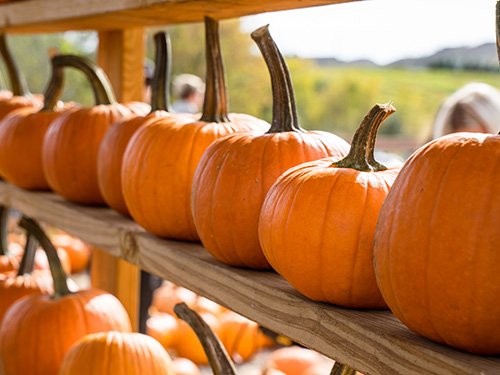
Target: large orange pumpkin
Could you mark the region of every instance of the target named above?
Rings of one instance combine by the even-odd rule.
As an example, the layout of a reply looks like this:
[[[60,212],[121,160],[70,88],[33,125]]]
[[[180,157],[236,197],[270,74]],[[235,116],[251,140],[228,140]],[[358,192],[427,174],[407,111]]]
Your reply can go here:
[[[300,128],[298,119],[290,76],[283,57],[271,37],[267,25],[252,33],[262,52],[270,72],[273,96],[273,115],[272,126],[266,134],[254,133],[243,133],[231,134],[216,141],[206,150],[199,164],[193,180],[192,207],[194,222],[203,245],[216,259],[232,266],[256,268],[271,268],[263,254],[259,244],[258,233],[258,222],[261,207],[267,192],[276,179],[288,169],[301,163],[331,156],[343,157],[349,152],[349,144],[342,139],[330,133],[317,131],[306,131]]]
[[[42,148],[42,159],[43,171],[50,188],[70,201],[85,204],[105,204],[99,189],[97,178],[97,157],[100,144],[111,124],[121,118],[133,114],[126,106],[116,102],[111,86],[104,72],[89,61],[78,56],[68,55],[53,56],[54,69],[62,69],[66,67],[73,67],[80,70],[86,74],[90,81],[94,90],[96,105],[90,108],[81,108],[68,110],[52,122],[45,135]]]
[[[373,268],[373,240],[380,208],[400,168],[388,169],[376,162],[373,157],[376,133],[382,121],[396,110],[390,105],[375,105],[364,119],[354,136],[349,154],[343,159],[329,158],[302,164],[287,171],[279,178],[270,190],[263,205],[259,222],[259,238],[265,256],[274,269],[302,294],[316,301],[326,302],[352,308],[383,308],[387,307],[378,289]]]
[[[381,211],[376,233],[374,262],[378,285],[390,309],[410,329],[434,341],[479,354],[500,354],[500,305],[497,300],[500,293],[500,253],[497,248],[500,238],[500,200],[497,193],[500,179],[496,169],[500,158],[500,135],[490,135],[475,133],[456,133],[435,140],[423,146],[413,154],[402,169],[391,190]]]
[[[158,118],[167,117],[178,124],[193,122],[192,116],[184,116],[169,112],[169,93],[170,49],[170,40],[165,33],[161,32],[154,35],[156,50],[155,73],[152,81],[151,112],[146,116],[134,115],[119,120],[110,127],[102,141],[99,149],[97,169],[99,188],[104,199],[109,206],[125,216],[129,215],[122,192],[121,175],[121,167],[124,153],[130,139],[139,127],[154,123]]]
[[[52,78],[46,89],[44,107],[40,110],[35,107],[24,107],[11,112],[0,122],[0,174],[10,183],[26,189],[50,189],[44,175],[41,160],[43,138],[51,122],[59,116],[63,110],[70,108],[58,104],[58,99],[62,90],[62,79],[56,79],[62,73],[53,67]]]
[[[20,264],[16,274],[9,275],[5,274],[0,274],[0,323],[6,311],[14,302],[25,296],[35,294],[48,294],[52,292],[52,281],[50,275],[47,271],[34,271],[36,249],[38,245],[37,241],[30,235],[28,234],[24,253]]]
[[[191,213],[191,189],[194,172],[203,153],[213,141],[229,133],[256,130],[267,130],[269,124],[249,116],[227,115],[227,101],[224,80],[224,75],[218,37],[218,22],[206,17],[207,53],[207,73],[205,97],[202,118],[198,121],[187,124],[172,123],[171,119],[161,119],[153,124],[138,129],[128,144],[123,158],[122,171],[122,186],[125,202],[134,220],[149,232],[161,237],[192,241],[198,241],[199,239]]]
[[[166,375],[175,375],[170,357],[164,348],[154,339],[146,335],[139,333],[110,331],[90,334],[83,337],[68,351],[62,363],[59,375]]]
[[[129,332],[131,328],[130,320],[124,308],[118,300],[110,294],[100,290],[94,289],[83,290],[73,293],[68,288],[66,275],[62,268],[55,249],[38,225],[30,219],[22,218],[19,225],[30,231],[37,239],[47,253],[54,283],[54,295],[34,295],[24,297],[13,304],[7,311],[0,327],[0,373],[12,375],[57,375],[64,356],[74,343],[86,334],[114,330]]]
[[[39,96],[38,97],[34,96],[30,93],[23,76],[13,58],[8,48],[6,38],[4,33],[0,32],[0,53],[2,56],[6,67],[8,71],[10,81],[12,89],[12,94],[10,97],[0,101],[0,120],[4,118],[8,113],[19,108],[26,107],[30,107],[41,108],[43,104]]]

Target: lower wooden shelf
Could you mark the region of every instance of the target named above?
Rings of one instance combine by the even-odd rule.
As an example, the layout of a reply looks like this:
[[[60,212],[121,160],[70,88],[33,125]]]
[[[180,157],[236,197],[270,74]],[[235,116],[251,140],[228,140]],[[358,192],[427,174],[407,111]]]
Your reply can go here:
[[[73,204],[50,192],[29,192],[0,181],[0,204],[19,210],[26,215],[57,227],[90,243],[151,273],[185,287],[308,347],[366,374],[462,375],[471,374],[500,374],[500,356],[482,357],[455,350],[429,341],[411,332],[388,311],[368,311],[352,310],[310,301],[298,293],[283,279],[273,271],[257,271],[233,268],[220,263],[213,259],[200,244],[189,243],[160,239],[147,233],[131,220],[123,217],[108,208],[82,206]]]

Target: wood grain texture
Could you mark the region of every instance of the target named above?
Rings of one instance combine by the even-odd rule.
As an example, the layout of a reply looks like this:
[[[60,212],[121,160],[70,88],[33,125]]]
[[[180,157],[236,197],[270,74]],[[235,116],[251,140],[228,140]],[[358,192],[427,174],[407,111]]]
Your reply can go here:
[[[79,206],[51,193],[26,191],[0,181],[0,202],[39,220],[49,223],[77,236],[112,255],[120,257],[156,275],[188,288],[229,308],[279,333],[320,352],[366,374],[452,375],[479,374],[500,374],[500,357],[482,357],[458,351],[429,341],[411,332],[388,311],[357,311],[313,302],[297,293],[286,281],[272,271],[257,271],[233,268],[220,263],[213,259],[200,244],[188,243],[159,239],[147,233],[135,223],[106,208]]]
[[[348,2],[356,0],[211,0],[66,0],[31,0],[27,1],[4,4],[0,4],[0,28],[8,32],[50,32],[72,30],[114,30],[145,26],[149,26],[202,21],[205,15],[220,19],[230,18],[272,11],[316,6]]]

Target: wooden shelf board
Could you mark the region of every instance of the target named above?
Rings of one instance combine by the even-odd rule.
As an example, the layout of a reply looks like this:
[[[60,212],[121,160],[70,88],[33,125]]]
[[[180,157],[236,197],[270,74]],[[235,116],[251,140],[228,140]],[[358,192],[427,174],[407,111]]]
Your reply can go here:
[[[158,276],[190,289],[291,339],[341,362],[366,374],[450,375],[483,374],[500,374],[500,357],[482,357],[458,351],[429,341],[413,333],[404,326],[388,311],[363,311],[346,309],[311,301],[299,294],[283,278],[271,271],[256,271],[229,267],[214,260],[200,244],[182,242],[160,239],[147,233],[131,220],[123,217],[107,208],[82,206],[71,203],[52,193],[46,192],[29,192],[0,181],[0,203],[20,211],[29,216],[57,227],[83,239],[113,255],[124,259]]]
[[[72,30],[112,30],[201,21],[207,15],[217,19],[233,18],[248,15],[272,11],[300,8],[348,2],[359,0],[225,0],[105,0],[30,0],[10,3],[0,4],[0,28],[7,32],[54,32]]]

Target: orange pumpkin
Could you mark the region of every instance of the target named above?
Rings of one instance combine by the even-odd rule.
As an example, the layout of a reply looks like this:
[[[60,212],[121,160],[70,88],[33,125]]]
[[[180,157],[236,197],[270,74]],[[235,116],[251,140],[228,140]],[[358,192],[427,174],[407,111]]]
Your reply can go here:
[[[99,149],[97,171],[99,188],[104,199],[109,206],[125,216],[130,216],[123,197],[121,179],[121,167],[124,153],[129,140],[139,127],[155,122],[158,118],[167,117],[178,123],[186,123],[194,121],[191,116],[183,116],[179,114],[169,113],[169,92],[170,48],[170,40],[164,32],[155,34],[156,55],[155,74],[152,80],[151,111],[147,116],[134,115],[119,120],[110,127],[102,141]]]
[[[154,290],[151,304],[153,308],[160,312],[174,314],[174,307],[177,303],[184,302],[193,309],[196,306],[198,297],[197,294],[185,288],[177,286],[171,282],[165,281],[160,287]]]
[[[302,375],[314,366],[326,362],[326,360],[318,353],[309,349],[297,346],[290,346],[275,350],[269,355],[265,362],[265,368],[270,369],[277,370],[287,375]],[[328,375],[328,372],[324,373]]]
[[[377,287],[372,261],[373,257],[373,240],[379,212],[387,194],[400,168],[387,169],[374,160],[373,156],[376,133],[380,125],[395,109],[390,105],[375,105],[367,115],[355,133],[349,154],[343,159],[329,158],[302,164],[287,171],[279,178],[270,190],[262,207],[259,223],[259,238],[265,256],[274,269],[302,294],[316,301],[327,302],[351,308],[383,308],[387,307]]]
[[[169,349],[173,347],[174,345],[179,322],[175,317],[170,314],[161,312],[153,312],[146,322],[146,333],[155,339],[162,344],[164,348]]]
[[[268,128],[268,124],[259,119],[227,115],[227,103],[222,62],[218,37],[218,22],[206,17],[207,53],[207,73],[205,97],[202,118],[198,121],[187,124],[172,123],[170,119],[162,119],[138,130],[131,139],[124,154],[122,168],[122,183],[124,199],[133,219],[149,232],[158,236],[198,242],[199,238],[193,220],[191,210],[191,189],[194,172],[203,153],[213,141],[229,133]]]
[[[144,375],[148,374],[155,375],[175,375],[170,357],[163,347],[155,340],[148,336],[140,333],[109,331],[90,334],[83,337],[68,351],[62,363],[59,375]]]
[[[19,262],[21,251],[15,253],[12,252],[7,240],[9,210],[9,208],[0,205],[0,274],[5,273],[9,273],[17,271],[19,267]],[[21,250],[23,249],[20,246],[19,248]]]
[[[63,249],[67,254],[69,258],[70,270],[71,273],[76,273],[84,271],[88,268],[92,251],[92,246],[75,237],[69,235],[61,232],[52,236],[51,240],[57,249]]]
[[[6,311],[14,302],[25,296],[35,294],[50,294],[52,291],[52,281],[49,273],[45,271],[41,272],[34,272],[34,268],[36,248],[38,244],[31,235],[28,235],[23,256],[19,267],[17,273],[10,276],[4,274],[0,274],[0,323]]]
[[[52,78],[45,93],[45,104],[41,110],[35,107],[26,107],[18,109],[10,113],[0,122],[0,174],[9,182],[17,186],[27,189],[50,189],[44,175],[41,160],[43,138],[51,122],[55,119],[66,109],[71,107],[58,104],[58,99],[62,90],[62,79],[55,78],[62,73],[53,66]]]
[[[97,178],[97,157],[100,144],[111,124],[123,117],[133,114],[126,106],[116,102],[112,89],[104,72],[89,61],[81,57],[70,55],[59,55],[53,57],[54,68],[61,70],[65,67],[73,67],[82,71],[87,75],[94,89],[96,103],[94,107],[68,110],[51,123],[44,137],[42,149],[42,159],[43,171],[50,188],[70,201],[85,204],[105,204],[99,189]]]
[[[315,131],[304,131],[299,125],[291,79],[283,57],[272,39],[266,26],[255,31],[252,35],[260,47],[270,72],[273,96],[273,119],[271,128],[266,134],[254,133],[243,133],[231,134],[216,141],[207,149],[200,161],[193,180],[192,197],[192,208],[195,225],[201,240],[208,252],[220,261],[233,266],[256,268],[271,268],[260,248],[258,236],[258,222],[261,207],[267,192],[276,179],[288,169],[301,163],[331,156],[343,157],[349,152],[349,144],[342,139],[330,133]]]
[[[174,359],[172,364],[175,375],[201,375],[201,373],[200,369],[195,363],[190,360],[186,358],[179,357]]]
[[[497,194],[499,179],[496,169],[500,155],[500,134],[456,133],[435,140],[423,146],[413,154],[403,167],[391,190],[381,211],[376,233],[374,262],[377,281],[383,296],[394,315],[413,331],[434,341],[478,354],[500,355],[500,305],[497,300],[500,290],[500,254],[498,250],[500,211],[500,200]]]
[[[129,332],[131,328],[130,320],[124,308],[118,300],[110,294],[100,290],[94,289],[83,290],[73,293],[68,288],[66,275],[62,268],[55,249],[41,229],[33,220],[23,217],[20,222],[20,226],[28,230],[38,241],[47,253],[54,283],[54,294],[50,296],[44,295],[35,295],[24,297],[13,304],[7,311],[0,327],[0,357],[2,358],[0,372],[12,375],[33,375],[37,374],[52,375],[57,375],[64,356],[74,343],[86,334],[114,330]]]
[[[23,77],[8,48],[6,38],[4,33],[0,32],[0,53],[2,56],[9,75],[12,88],[12,94],[10,98],[0,101],[0,121],[10,112],[23,107],[30,107],[41,108],[43,104],[39,97],[33,96],[29,91]]]

